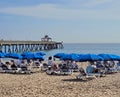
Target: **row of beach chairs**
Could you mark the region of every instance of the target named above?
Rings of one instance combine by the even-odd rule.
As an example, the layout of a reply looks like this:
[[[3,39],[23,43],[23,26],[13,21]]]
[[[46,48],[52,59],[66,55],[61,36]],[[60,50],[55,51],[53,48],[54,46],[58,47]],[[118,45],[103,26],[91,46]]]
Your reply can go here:
[[[41,71],[45,71],[47,74],[52,75],[54,74],[57,75],[55,74],[60,75],[69,75],[73,73],[71,72],[75,72],[79,71],[79,68],[77,67],[73,68],[68,66],[65,64],[60,64],[59,63],[58,68],[53,67],[55,66],[50,66],[47,64],[45,62],[41,68]]]
[[[79,72],[80,70],[80,74],[75,77],[78,79],[82,79],[80,80],[87,79],[91,78],[92,79],[93,78],[105,76],[108,74],[112,74],[115,73],[120,72],[120,64],[115,64],[117,65],[113,64],[114,65],[106,64],[98,64],[100,65],[96,64],[96,66],[98,70],[98,72],[94,72],[94,73],[89,71],[89,69],[88,71],[86,67],[86,71],[82,68],[80,68]],[[89,66],[88,65],[88,67],[89,67]]]
[[[79,75],[76,76],[76,79],[82,79],[80,80],[91,78],[101,77],[106,76],[106,74],[116,73],[120,71],[120,65],[118,65],[114,67],[109,65],[110,66],[107,66],[103,64],[101,65],[102,64],[96,65],[98,70],[97,72],[90,72],[89,69],[87,71],[87,67],[85,71],[84,69],[80,67],[72,68],[71,66],[65,67],[63,67],[67,64],[60,64],[58,65],[59,69],[58,70],[54,70],[54,67],[52,66],[48,66],[46,63],[42,65],[44,66],[41,67],[41,71],[45,71],[47,74],[52,75],[70,75],[74,72],[79,72]]]
[[[19,74],[30,74],[31,72],[32,71],[25,68],[21,68],[11,69],[4,69],[0,67],[0,73],[6,73]]]

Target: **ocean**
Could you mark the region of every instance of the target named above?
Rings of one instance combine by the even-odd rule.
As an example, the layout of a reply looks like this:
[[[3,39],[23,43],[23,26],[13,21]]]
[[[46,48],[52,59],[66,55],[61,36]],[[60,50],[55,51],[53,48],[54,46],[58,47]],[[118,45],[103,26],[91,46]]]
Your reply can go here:
[[[120,43],[64,43],[63,46],[64,44],[64,48],[62,49],[57,49],[46,51],[45,50],[46,55],[45,58],[49,58],[47,57],[52,56],[57,53],[69,53],[67,54],[71,53],[84,54],[89,54],[87,53],[92,54],[97,54],[104,53],[113,54],[120,55]]]
[[[66,53],[71,54],[69,53],[84,54],[97,54],[104,53],[113,54],[120,55],[120,43],[64,43],[63,46],[64,44],[64,48],[62,49],[58,49],[48,50],[42,51],[46,53],[45,57],[44,55],[45,60],[47,60],[49,56],[52,56],[57,53]]]

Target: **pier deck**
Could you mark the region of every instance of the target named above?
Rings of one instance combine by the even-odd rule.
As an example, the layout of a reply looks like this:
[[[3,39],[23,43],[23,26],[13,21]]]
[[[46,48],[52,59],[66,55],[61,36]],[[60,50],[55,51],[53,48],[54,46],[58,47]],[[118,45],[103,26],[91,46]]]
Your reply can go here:
[[[1,40],[0,43],[0,51],[3,52],[10,52],[8,53],[14,52],[18,53],[27,52],[29,51],[34,52],[44,50],[58,49],[62,49],[63,47],[63,43],[62,42],[48,41],[21,41],[17,40],[19,41],[15,40],[17,41],[9,40],[11,41],[7,40]]]

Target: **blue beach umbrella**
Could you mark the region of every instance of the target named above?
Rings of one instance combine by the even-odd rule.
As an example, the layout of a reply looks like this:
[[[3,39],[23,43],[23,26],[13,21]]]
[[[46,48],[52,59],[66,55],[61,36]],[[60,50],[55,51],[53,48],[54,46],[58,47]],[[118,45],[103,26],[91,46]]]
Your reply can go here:
[[[23,55],[23,59],[37,59],[44,60],[43,56],[33,53],[27,53]]]
[[[112,54],[110,54],[111,58],[114,60],[120,60],[120,56]]]
[[[116,55],[112,54],[99,54],[99,56],[103,58],[105,61],[116,60],[120,60],[120,57]]]
[[[18,59],[22,59],[22,55],[21,54],[13,53],[9,53],[4,56],[7,58],[11,58]]]
[[[44,60],[43,56],[35,54],[33,54],[31,58],[31,59],[35,59]]]
[[[103,59],[103,58],[97,55],[93,54],[85,54],[81,56],[79,61],[84,61],[82,62],[87,61],[102,61]]]
[[[44,52],[37,52],[36,54],[43,56],[47,54]]]
[[[103,54],[98,54],[98,56],[102,57],[105,61],[116,60],[117,60],[117,56],[116,58],[115,55],[110,54],[106,54],[102,53]]]
[[[57,53],[53,56],[56,58],[60,58],[64,56],[65,55],[67,54],[63,53]]]
[[[29,55],[34,53],[31,52],[26,52],[20,55],[24,56]]]
[[[1,52],[0,53],[0,58],[4,58],[6,54],[7,53]]]
[[[79,55],[77,54],[66,54],[60,58],[62,59],[60,60],[68,60],[79,61]]]

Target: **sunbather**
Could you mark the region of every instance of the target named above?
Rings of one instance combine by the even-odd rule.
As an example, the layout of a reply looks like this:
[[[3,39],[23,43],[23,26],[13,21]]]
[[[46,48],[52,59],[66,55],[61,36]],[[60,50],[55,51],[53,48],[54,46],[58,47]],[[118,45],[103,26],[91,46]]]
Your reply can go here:
[[[14,61],[15,60],[11,60],[11,69],[13,70],[17,70],[17,67]]]

